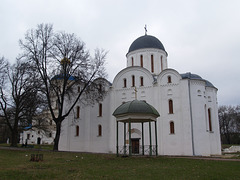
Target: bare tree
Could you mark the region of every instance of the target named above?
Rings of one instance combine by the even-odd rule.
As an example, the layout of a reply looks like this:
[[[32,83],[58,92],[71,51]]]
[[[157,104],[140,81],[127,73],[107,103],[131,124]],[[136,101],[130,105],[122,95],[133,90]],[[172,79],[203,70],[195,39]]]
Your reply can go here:
[[[78,101],[84,97],[90,98],[84,100],[93,102],[101,99],[104,95],[104,91],[100,88],[94,82],[95,79],[100,77],[104,78],[106,75],[104,66],[107,53],[103,50],[96,49],[94,57],[91,57],[89,53],[85,48],[85,44],[73,34],[69,34],[64,32],[54,33],[52,25],[46,24],[39,24],[36,29],[33,29],[27,32],[25,36],[25,40],[20,40],[20,46],[23,50],[23,54],[22,57],[30,61],[36,68],[40,75],[43,86],[42,89],[46,97],[48,103],[48,107],[53,120],[56,124],[56,135],[54,141],[54,150],[58,151],[58,146],[60,137],[62,121],[69,115]],[[73,92],[75,84],[81,84],[81,90],[77,92]],[[66,102],[71,98],[71,103],[69,107],[64,106]],[[93,93],[97,91],[99,93]]]
[[[219,118],[220,130],[222,138],[222,141],[227,143],[229,144],[234,143],[239,143],[240,141],[240,106],[220,106],[218,112]]]
[[[40,103],[39,100],[37,88],[38,81],[35,81],[36,74],[34,70],[28,63],[17,60],[17,62],[11,66],[9,64],[5,59],[4,61],[4,65],[1,71],[1,76],[0,99],[1,115],[11,132],[11,146],[17,146],[19,129],[20,127],[30,123]]]

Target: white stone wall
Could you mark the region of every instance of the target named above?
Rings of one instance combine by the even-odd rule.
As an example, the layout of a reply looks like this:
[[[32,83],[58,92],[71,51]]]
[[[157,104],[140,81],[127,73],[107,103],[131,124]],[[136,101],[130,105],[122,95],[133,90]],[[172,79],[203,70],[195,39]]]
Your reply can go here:
[[[25,131],[22,131],[24,132],[20,134],[20,144],[25,144],[27,140],[27,144],[37,144],[38,142],[38,138],[41,138],[40,144],[53,144],[54,139],[55,135],[56,132],[54,131],[49,132],[45,132],[45,131],[34,128],[34,129],[29,130]],[[51,132],[51,138],[49,135]],[[29,140],[28,138],[29,135]]]
[[[135,88],[137,89],[137,100],[144,100],[151,105],[156,108],[160,115],[157,119],[158,151],[160,155],[199,155],[208,156],[212,154],[221,154],[221,147],[220,140],[219,125],[217,113],[218,109],[217,104],[217,89],[213,87],[205,87],[205,80],[182,79],[179,73],[173,69],[168,69],[167,58],[166,52],[162,50],[149,48],[134,51],[127,54],[127,67],[119,72],[114,79],[111,87],[108,87],[108,94],[102,102],[103,115],[99,118],[98,113],[98,103],[94,105],[83,105],[79,102],[76,106],[81,106],[80,118],[76,119],[74,115],[74,110],[63,122],[59,148],[60,150],[90,152],[116,153],[116,119],[112,114],[116,108],[120,106],[123,102],[131,101],[136,98]],[[140,138],[140,146],[142,143],[142,130],[140,122],[139,124],[132,124],[131,128],[133,129],[132,138]],[[128,124],[124,133],[123,123],[119,123],[119,145],[124,145],[123,138],[125,133],[128,141]],[[149,146],[149,123],[144,123],[144,144]],[[211,107],[212,123],[212,132],[209,131],[207,109]],[[155,145],[155,128],[153,122],[151,126],[152,136],[152,144]],[[170,98],[173,102],[173,114],[169,114],[169,102]],[[151,72],[151,54],[154,58],[154,73]],[[174,122],[174,133],[170,135],[170,122]],[[98,136],[98,125],[102,125],[102,136]],[[141,67],[140,60],[140,55],[143,55],[143,68]],[[79,125],[79,136],[76,136],[76,126]],[[132,79],[133,75],[135,78],[135,83],[133,88]],[[140,77],[144,78],[142,87]],[[71,103],[66,102],[65,107],[68,107]],[[124,79],[126,79],[126,87],[124,87]],[[132,67],[132,57],[135,62]],[[168,81],[171,76],[171,82]]]
[[[160,72],[168,67],[167,60],[167,53],[162,50],[158,49],[154,49],[148,48],[149,49],[144,49],[136,50],[127,54],[127,67],[133,66],[132,65],[132,57],[134,61],[134,66],[141,66],[140,61],[141,54],[143,57],[143,67],[149,70],[150,73],[151,71],[151,55],[153,55],[154,61],[154,70],[153,74],[159,74]],[[162,58],[162,64],[161,61],[161,56]]]

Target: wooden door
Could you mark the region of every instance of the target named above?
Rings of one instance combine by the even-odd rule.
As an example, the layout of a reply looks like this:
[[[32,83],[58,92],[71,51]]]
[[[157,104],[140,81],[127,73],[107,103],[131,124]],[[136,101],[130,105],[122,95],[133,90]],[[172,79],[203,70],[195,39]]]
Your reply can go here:
[[[135,154],[139,154],[139,139],[131,139],[132,144],[131,142],[132,146],[132,153]]]

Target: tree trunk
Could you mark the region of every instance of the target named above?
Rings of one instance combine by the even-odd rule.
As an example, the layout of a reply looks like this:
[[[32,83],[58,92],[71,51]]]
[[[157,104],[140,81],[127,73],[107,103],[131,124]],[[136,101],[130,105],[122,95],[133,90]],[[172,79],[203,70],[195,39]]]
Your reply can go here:
[[[13,147],[17,147],[18,141],[18,131],[17,130],[13,130],[11,133],[11,146]]]
[[[54,141],[54,144],[53,151],[58,151],[58,147],[60,138],[61,129],[61,125],[62,121],[56,120],[55,124],[56,122],[56,133]]]

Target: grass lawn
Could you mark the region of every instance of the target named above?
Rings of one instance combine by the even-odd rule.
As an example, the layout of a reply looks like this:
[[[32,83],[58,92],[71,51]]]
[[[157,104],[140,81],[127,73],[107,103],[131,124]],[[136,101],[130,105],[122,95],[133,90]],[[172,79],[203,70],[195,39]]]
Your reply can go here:
[[[178,158],[158,157],[133,157],[129,158],[116,157],[115,155],[65,152],[41,151],[40,152],[43,156],[43,162],[31,162],[30,159],[31,154],[35,154],[39,151],[23,150],[0,150],[0,179],[66,179],[64,180],[73,179],[240,179],[240,162],[220,161],[202,160]]]

